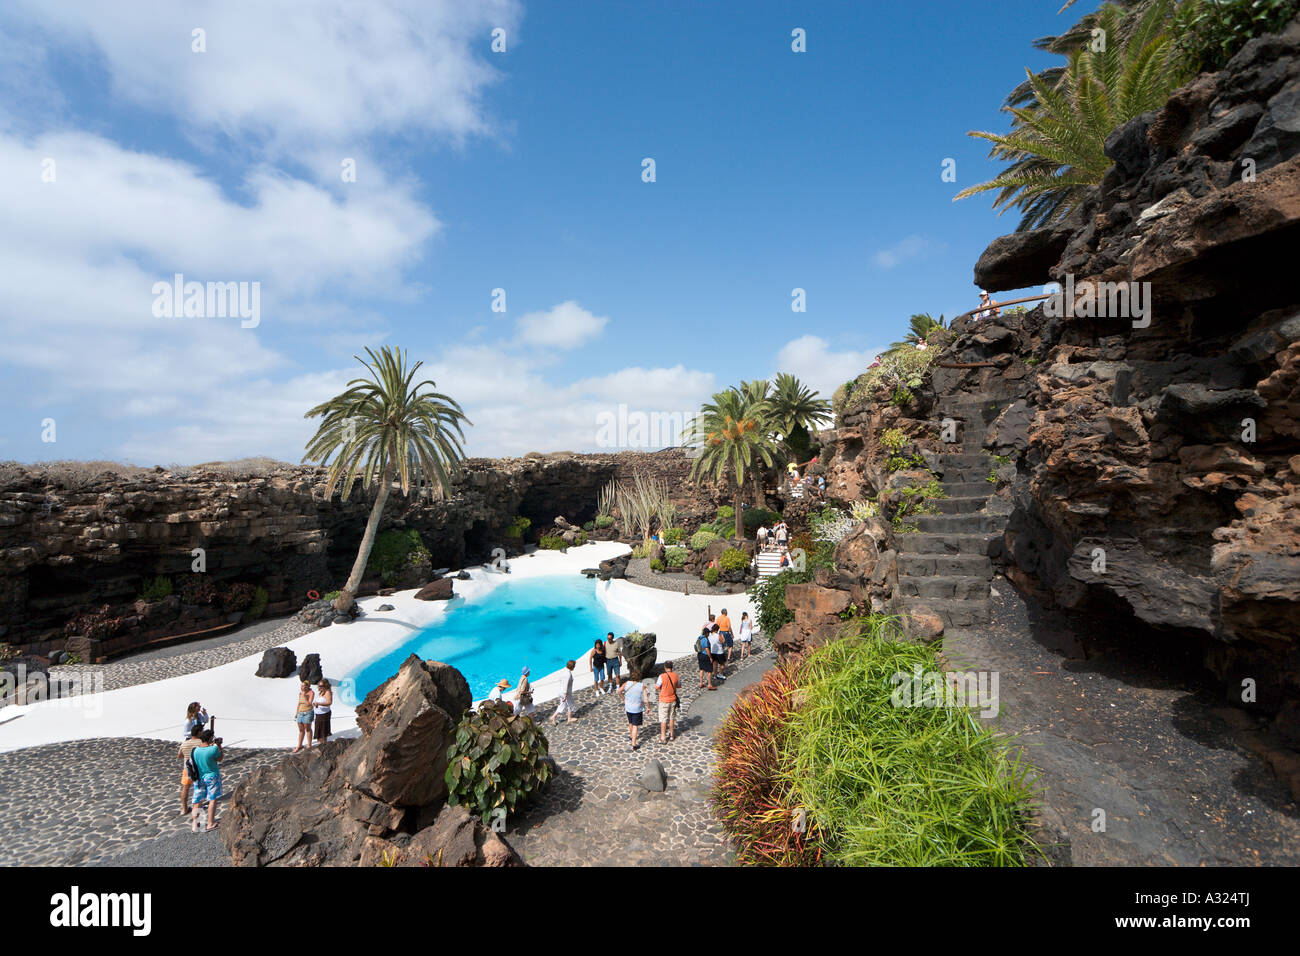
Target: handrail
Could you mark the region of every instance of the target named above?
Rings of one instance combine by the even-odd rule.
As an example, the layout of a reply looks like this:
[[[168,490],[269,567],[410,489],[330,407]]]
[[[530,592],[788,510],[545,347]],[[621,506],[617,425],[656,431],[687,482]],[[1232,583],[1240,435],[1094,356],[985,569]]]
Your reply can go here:
[[[950,325],[959,319],[974,315],[977,313],[1028,302],[1044,300],[1052,297],[1055,293],[1048,293],[1001,302],[992,302],[980,305],[976,308],[955,317],[951,320]]]

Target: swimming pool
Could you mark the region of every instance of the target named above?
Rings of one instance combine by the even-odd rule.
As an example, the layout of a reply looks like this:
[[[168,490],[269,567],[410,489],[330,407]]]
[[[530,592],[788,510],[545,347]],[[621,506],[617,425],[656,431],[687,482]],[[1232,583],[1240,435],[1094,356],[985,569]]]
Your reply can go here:
[[[528,665],[534,682],[582,654],[610,630],[618,637],[637,629],[633,622],[607,610],[596,596],[596,581],[576,573],[504,581],[479,599],[452,598],[445,615],[433,625],[418,632],[399,647],[365,664],[350,680],[357,701],[394,674],[413,652],[423,659],[435,659],[457,667],[466,677],[474,700],[484,698],[503,676],[516,686],[523,666]]]

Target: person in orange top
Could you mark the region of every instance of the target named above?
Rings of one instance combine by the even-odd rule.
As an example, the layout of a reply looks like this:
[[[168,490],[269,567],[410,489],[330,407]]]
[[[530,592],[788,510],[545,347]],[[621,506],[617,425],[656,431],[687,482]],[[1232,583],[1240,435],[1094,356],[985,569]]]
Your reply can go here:
[[[728,665],[731,661],[734,641],[731,621],[725,608],[723,608],[716,622],[725,648],[726,662]]]
[[[658,695],[658,712],[661,730],[661,744],[675,739],[675,716],[678,706],[678,689],[681,679],[675,672],[672,662],[668,661],[663,664],[664,669],[656,681],[656,688]]]

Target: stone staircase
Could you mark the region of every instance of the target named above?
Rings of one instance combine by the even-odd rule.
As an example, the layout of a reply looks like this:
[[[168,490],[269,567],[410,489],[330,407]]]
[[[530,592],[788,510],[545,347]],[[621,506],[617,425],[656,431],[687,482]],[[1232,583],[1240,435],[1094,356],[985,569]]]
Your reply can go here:
[[[769,550],[757,553],[754,562],[759,580],[771,577],[779,573],[781,556],[777,550]]]
[[[1007,517],[986,509],[996,487],[987,477],[999,466],[989,453],[964,450],[968,447],[979,449],[990,426],[1015,397],[993,393],[966,393],[941,401],[934,413],[936,420],[957,419],[961,441],[945,447],[950,449],[929,458],[947,497],[927,500],[939,513],[915,518],[918,532],[897,534],[899,586],[894,609],[905,614],[922,607],[940,616],[946,631],[988,623],[991,615],[990,586],[994,571],[990,555],[1005,529]]]

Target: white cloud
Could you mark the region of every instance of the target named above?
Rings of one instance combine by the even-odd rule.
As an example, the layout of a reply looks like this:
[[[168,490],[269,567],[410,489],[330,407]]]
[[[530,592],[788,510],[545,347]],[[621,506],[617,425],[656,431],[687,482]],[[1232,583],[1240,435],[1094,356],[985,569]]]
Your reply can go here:
[[[491,29],[505,27],[509,43],[517,43],[522,7],[516,0],[370,0],[364,3],[330,0],[288,4],[251,0],[135,0],[131,2],[16,0],[5,8],[11,30],[23,26],[27,42],[69,47],[81,60],[103,59],[116,98],[177,115],[202,137],[214,131],[282,153],[329,143],[344,145],[376,133],[423,131],[458,139],[491,131],[481,106],[483,91],[499,78],[490,50]],[[204,29],[206,52],[193,51],[192,30]]]
[[[876,252],[873,257],[873,262],[882,269],[891,269],[906,262],[937,251],[943,248],[942,244],[920,235],[912,235]]]
[[[775,372],[788,372],[799,378],[803,383],[819,392],[822,397],[830,399],[838,387],[866,370],[878,355],[884,352],[885,348],[861,351],[845,350],[832,350],[827,341],[815,335],[806,335],[789,342],[778,351]]]
[[[599,336],[608,322],[608,318],[594,315],[572,300],[567,300],[546,311],[526,313],[516,322],[517,337],[526,344],[565,349],[570,349],[583,345]]]

